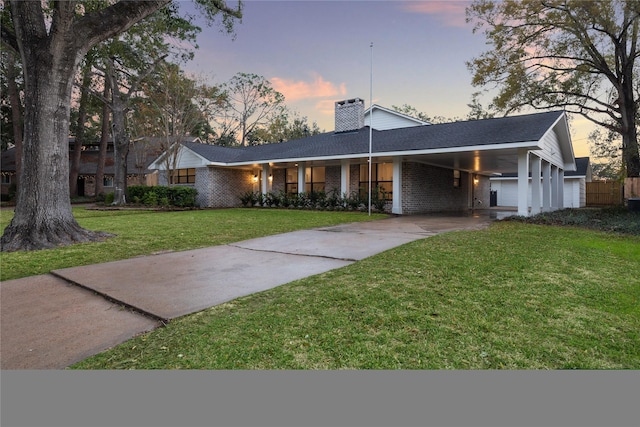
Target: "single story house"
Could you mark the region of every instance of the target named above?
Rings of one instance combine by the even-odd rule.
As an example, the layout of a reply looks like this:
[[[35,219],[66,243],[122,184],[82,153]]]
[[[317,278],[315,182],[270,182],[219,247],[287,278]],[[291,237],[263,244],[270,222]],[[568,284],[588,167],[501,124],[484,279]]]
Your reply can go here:
[[[575,159],[576,163],[576,170],[565,172],[563,193],[564,195],[563,206],[566,208],[578,208],[586,206],[586,183],[592,181],[592,170],[589,157],[580,157]],[[490,178],[491,198],[494,201],[493,206],[504,207],[516,207],[518,200],[518,179],[517,174],[508,173],[501,176],[495,176]],[[531,173],[529,176],[528,203],[531,204]]]
[[[395,214],[414,214],[449,211],[461,211],[480,206],[487,207],[490,196],[490,177],[507,173],[517,173],[517,214],[526,215],[544,210],[558,209],[564,207],[563,183],[565,171],[577,170],[565,111],[555,111],[517,116],[440,124],[429,124],[376,105],[365,111],[363,99],[355,98],[335,103],[335,131],[286,142],[247,147],[226,147],[186,142],[164,153],[147,167],[162,171],[172,164],[181,185],[194,186],[198,191],[199,206],[220,208],[240,206],[240,195],[248,191],[297,193],[315,191],[335,191],[348,195],[369,187],[369,158],[371,162],[371,186],[385,189],[389,201],[388,211]],[[529,172],[543,178],[529,186]],[[166,173],[159,173],[159,184],[166,183]]]

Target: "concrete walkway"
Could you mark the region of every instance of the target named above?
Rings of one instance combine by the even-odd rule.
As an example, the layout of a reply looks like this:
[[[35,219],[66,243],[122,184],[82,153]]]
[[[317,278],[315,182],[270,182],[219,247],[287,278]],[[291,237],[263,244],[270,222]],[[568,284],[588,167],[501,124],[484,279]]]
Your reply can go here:
[[[202,249],[153,255],[94,265],[56,270],[50,274],[0,282],[0,369],[61,369],[140,334],[150,331],[175,318],[199,311],[239,297],[269,289],[299,279],[338,268],[403,244],[447,231],[485,228],[496,216],[496,211],[483,211],[479,214],[459,216],[407,216],[293,232]]]

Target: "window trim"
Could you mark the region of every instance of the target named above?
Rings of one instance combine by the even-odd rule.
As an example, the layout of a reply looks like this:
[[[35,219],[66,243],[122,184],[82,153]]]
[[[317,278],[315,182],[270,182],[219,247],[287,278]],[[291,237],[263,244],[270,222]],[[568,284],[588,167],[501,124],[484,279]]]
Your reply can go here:
[[[170,175],[170,184],[175,185],[182,185],[195,184],[196,174],[196,168],[181,168],[179,169],[174,169]]]
[[[380,187],[380,184],[388,184],[388,187],[392,190],[385,192],[385,201],[393,201],[393,168],[391,175],[391,180],[378,180],[379,171],[378,170],[378,166],[383,165],[390,165],[390,163],[373,163],[371,169],[372,181],[371,186],[373,191],[376,187]],[[368,164],[360,164],[360,176],[359,189],[366,188],[365,194],[360,196],[366,199],[368,196]],[[362,173],[363,167],[367,169],[365,174]]]

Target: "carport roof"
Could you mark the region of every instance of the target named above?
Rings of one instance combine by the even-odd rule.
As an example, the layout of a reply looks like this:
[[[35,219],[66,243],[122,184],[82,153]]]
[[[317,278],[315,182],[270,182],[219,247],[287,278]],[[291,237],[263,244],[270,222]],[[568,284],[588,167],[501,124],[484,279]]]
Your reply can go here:
[[[517,153],[517,148],[540,149],[539,142],[564,114],[563,110],[525,115],[394,129],[372,131],[372,155],[379,157],[390,156],[423,156],[420,161],[432,161],[443,166],[492,173],[498,169],[502,172],[506,172],[515,165],[516,161],[510,162],[508,167],[496,168],[497,160],[485,161],[486,167],[480,168],[473,164],[473,153],[490,150],[499,150],[502,156],[512,156]],[[228,166],[244,166],[253,164],[278,163],[304,161],[326,161],[347,158],[365,158],[369,152],[369,128],[366,126],[358,130],[340,133],[330,132],[286,142],[239,148],[224,147],[195,143],[184,143],[183,145],[213,165]],[[424,156],[430,156],[428,160]]]

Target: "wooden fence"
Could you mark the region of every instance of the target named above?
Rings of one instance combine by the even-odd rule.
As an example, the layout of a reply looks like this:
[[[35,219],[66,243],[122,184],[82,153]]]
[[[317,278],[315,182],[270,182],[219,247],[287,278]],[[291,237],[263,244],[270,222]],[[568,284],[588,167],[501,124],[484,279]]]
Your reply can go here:
[[[622,184],[619,182],[586,182],[586,206],[601,206],[622,205],[623,201]]]

